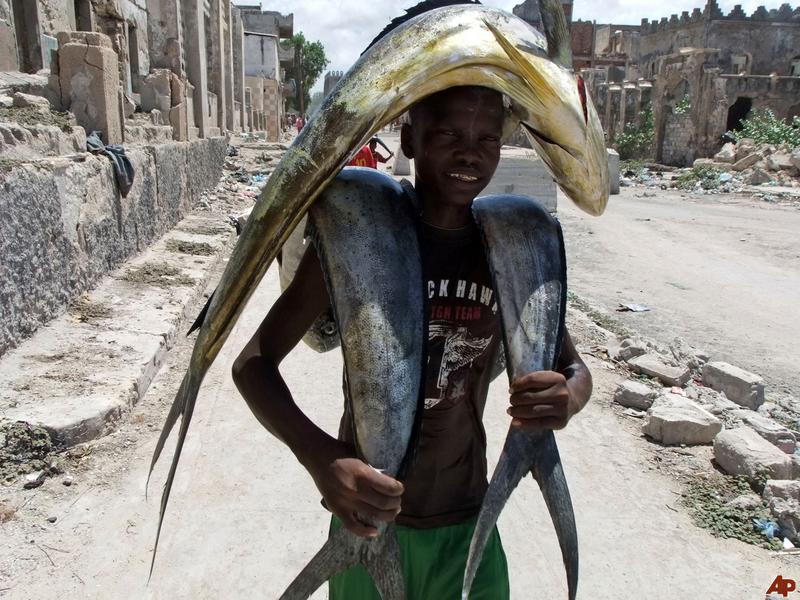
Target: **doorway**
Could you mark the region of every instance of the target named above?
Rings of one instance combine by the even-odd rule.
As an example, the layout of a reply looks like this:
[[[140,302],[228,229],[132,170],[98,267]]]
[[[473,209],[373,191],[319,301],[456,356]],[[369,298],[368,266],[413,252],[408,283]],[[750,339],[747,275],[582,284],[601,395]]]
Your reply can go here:
[[[42,52],[39,38],[38,3],[30,0],[12,0],[12,4],[18,55],[19,70],[23,72],[34,73],[43,68]]]
[[[732,131],[741,129],[742,123],[752,110],[752,98],[739,97],[736,101],[730,108],[728,112],[727,125],[726,131]]]
[[[76,31],[93,31],[92,20],[92,9],[90,0],[74,0],[74,8],[76,24]]]

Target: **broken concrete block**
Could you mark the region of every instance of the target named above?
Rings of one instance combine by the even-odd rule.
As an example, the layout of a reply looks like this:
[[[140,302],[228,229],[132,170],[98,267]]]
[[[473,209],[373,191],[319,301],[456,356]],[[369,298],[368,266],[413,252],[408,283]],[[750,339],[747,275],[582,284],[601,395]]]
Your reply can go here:
[[[715,166],[715,160],[708,158],[697,158],[693,163],[693,168],[705,166]]]
[[[718,434],[714,441],[714,458],[719,465],[726,473],[736,476],[744,476],[752,483],[756,483],[765,475],[772,479],[792,479],[793,467],[791,458],[748,427],[741,427],[724,431]]]
[[[666,364],[655,355],[645,354],[626,361],[635,371],[658,379],[668,386],[677,387],[682,387],[691,379],[691,371],[686,367],[677,367]]]
[[[33,108],[44,113],[50,111],[50,102],[44,97],[27,94],[19,92],[13,94],[12,100],[14,107],[23,108]]]
[[[757,375],[748,372],[727,363],[715,361],[707,363],[703,369],[703,384],[713,389],[724,393],[728,399],[741,406],[755,410],[764,402],[764,384],[762,379]]]
[[[714,160],[717,162],[732,164],[736,161],[736,148],[735,144],[731,143],[726,143],[720,151],[720,152],[715,155]]]
[[[758,508],[762,503],[761,497],[753,493],[749,493],[737,497],[727,502],[725,505],[731,508],[743,510],[752,510]]]
[[[800,171],[800,148],[797,148],[792,152],[790,160],[792,165],[798,170]]]
[[[779,526],[781,531],[781,535],[788,538],[793,542],[798,541],[798,531],[800,528],[800,502],[793,499],[788,500],[780,498],[773,498],[767,502],[773,517]]]
[[[143,81],[141,87],[141,103],[143,112],[149,112],[155,109],[165,113],[173,106],[172,81],[173,73],[167,69],[154,69]]]
[[[628,380],[621,383],[617,388],[614,395],[614,400],[622,406],[642,410],[648,410],[659,395],[658,391],[640,382]]]
[[[747,178],[747,184],[756,186],[764,184],[770,182],[772,178],[764,169],[756,165],[749,174]]]
[[[0,108],[11,108],[13,105],[13,98],[9,96],[3,95],[0,94]]]
[[[136,104],[133,99],[128,96],[127,94],[123,94],[122,99],[122,106],[123,114],[126,119],[131,119],[136,111]]]
[[[609,345],[608,350],[610,357],[616,360],[623,361],[628,361],[633,358],[646,354],[648,350],[648,348],[645,342],[638,339],[626,338],[618,345]]]
[[[739,172],[743,171],[757,164],[757,163],[764,158],[760,152],[755,152],[746,156],[732,165],[732,170]]]
[[[392,174],[396,176],[407,176],[411,175],[410,160],[403,152],[400,143],[398,146],[395,155]]]
[[[766,166],[769,171],[777,172],[778,171],[788,171],[793,172],[797,169],[792,162],[792,155],[788,152],[776,152],[768,157],[766,160]]]
[[[770,500],[774,497],[789,500],[791,499],[800,501],[800,481],[790,480],[767,480],[763,493],[764,500]]]
[[[787,454],[794,454],[796,446],[796,439],[794,433],[771,418],[762,415],[757,412],[748,410],[738,410],[733,414],[751,427],[762,437],[780,449]]]
[[[722,428],[722,422],[710,413],[689,399],[673,394],[668,394],[656,400],[648,413],[648,419],[642,428],[642,432],[646,435],[665,445],[676,445],[681,444],[694,445],[711,443]]]
[[[612,149],[608,149],[609,172],[610,180],[610,195],[616,195],[620,194],[620,158],[618,153]]]
[[[57,35],[59,40],[58,63],[59,82],[61,93],[61,105],[74,114],[79,125],[88,131],[100,130],[105,144],[121,143],[123,139],[122,117],[118,95],[120,88],[118,56],[112,48],[110,38],[102,33],[78,32],[61,32]]]
[[[744,138],[739,140],[736,146],[735,162],[740,160],[753,153],[756,149],[756,145],[754,140],[749,138]]]

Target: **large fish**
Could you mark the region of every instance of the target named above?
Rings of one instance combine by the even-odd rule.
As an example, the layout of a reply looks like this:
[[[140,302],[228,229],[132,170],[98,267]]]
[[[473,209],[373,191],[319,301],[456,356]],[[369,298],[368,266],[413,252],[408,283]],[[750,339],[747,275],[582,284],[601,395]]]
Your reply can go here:
[[[607,158],[601,124],[580,80],[550,58],[565,54],[559,49],[548,49],[544,36],[523,21],[503,11],[478,5],[463,5],[432,10],[410,20],[374,44],[345,75],[278,164],[255,205],[214,295],[198,321],[200,328],[189,365],[154,451],[151,468],[155,465],[176,422],[182,417],[176,446],[162,496],[156,544],[159,538],[169,495],[201,383],[253,291],[284,242],[319,195],[354,154],[373,134],[425,97],[450,87],[469,85],[488,87],[504,94],[511,100],[511,113],[527,133],[564,192],[581,208],[593,215],[603,213],[609,194]]]
[[[412,209],[399,184],[390,178],[371,169],[347,169],[331,184],[311,211],[316,243],[341,338],[345,365],[348,410],[359,456],[368,464],[393,477],[397,476],[407,452],[421,398],[423,365],[424,315],[422,286],[408,284],[422,281],[421,262]],[[282,596],[282,600],[303,600],[332,576],[354,565],[363,564],[371,575],[384,600],[405,598],[397,541],[392,527],[387,531],[386,523],[370,523],[382,533],[375,539],[364,539],[342,528],[335,532]]]

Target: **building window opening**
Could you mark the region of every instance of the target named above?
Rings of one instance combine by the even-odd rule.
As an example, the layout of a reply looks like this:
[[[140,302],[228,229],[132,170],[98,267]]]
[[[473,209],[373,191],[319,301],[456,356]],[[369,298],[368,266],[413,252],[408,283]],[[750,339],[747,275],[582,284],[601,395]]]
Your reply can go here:
[[[748,56],[746,55],[733,55],[731,60],[732,62],[732,70],[733,74],[747,74],[749,65]]]
[[[736,101],[730,108],[728,112],[727,127],[727,131],[740,130],[742,126],[742,122],[746,119],[752,109],[752,98],[739,97]]]
[[[76,31],[93,31],[92,20],[91,4],[90,0],[74,0],[74,8],[76,24]]]
[[[130,90],[133,93],[139,93],[139,46],[136,26],[132,23],[128,23],[128,59]]]
[[[12,0],[12,4],[17,44],[17,50],[19,70],[23,72],[34,73],[43,68],[43,62],[41,46],[39,40],[38,3],[28,0]]]
[[[791,63],[790,72],[790,76],[800,77],[800,56],[796,56],[798,57],[793,58]]]

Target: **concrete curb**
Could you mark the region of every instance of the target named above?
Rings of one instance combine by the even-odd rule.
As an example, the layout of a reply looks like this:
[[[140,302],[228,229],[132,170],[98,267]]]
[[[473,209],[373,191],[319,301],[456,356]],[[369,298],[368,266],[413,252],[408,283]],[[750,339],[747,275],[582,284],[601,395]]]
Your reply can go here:
[[[4,355],[0,363],[0,422],[21,421],[45,426],[56,443],[68,447],[97,438],[110,432],[118,420],[143,397],[161,366],[167,352],[195,315],[187,313],[204,291],[215,268],[229,252],[231,240],[235,235],[221,216],[194,213],[189,215],[150,248],[114,271],[64,314],[38,330],[35,335]]]

